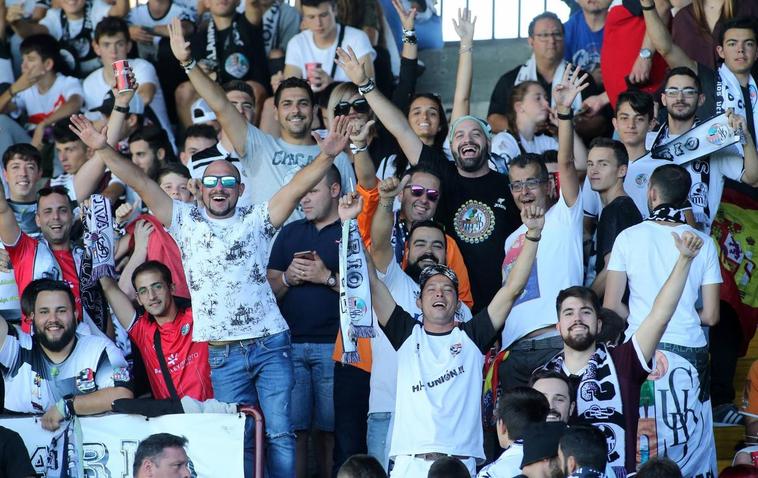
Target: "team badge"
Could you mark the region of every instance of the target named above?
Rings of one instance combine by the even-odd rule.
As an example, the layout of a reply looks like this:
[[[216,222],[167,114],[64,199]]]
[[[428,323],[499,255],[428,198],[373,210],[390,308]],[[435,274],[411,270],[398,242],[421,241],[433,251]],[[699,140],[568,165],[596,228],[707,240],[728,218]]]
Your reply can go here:
[[[450,346],[450,350],[451,356],[455,357],[456,356],[460,353],[462,349],[462,344],[458,343]]]
[[[706,136],[706,140],[710,143],[719,146],[723,144],[727,141],[730,136],[730,132],[726,124],[716,123],[709,128]]]
[[[189,324],[185,324],[181,327],[180,332],[182,336],[186,336],[189,332],[190,330],[190,326]]]
[[[130,379],[130,375],[129,371],[127,367],[115,367],[113,370],[113,378],[114,382],[128,382]]]
[[[639,173],[635,178],[635,185],[640,188],[644,187],[647,184],[648,180],[648,176],[644,173]]]
[[[83,393],[88,393],[94,391],[96,388],[95,378],[95,374],[93,370],[88,368],[79,372],[76,378],[76,389]],[[115,369],[114,372],[115,375]]]
[[[495,219],[493,210],[488,206],[480,201],[472,200],[467,200],[456,212],[454,218],[454,226],[456,234],[465,242],[474,244],[482,242],[488,239],[494,230],[495,224]]]
[[[249,60],[241,53],[237,52],[228,56],[225,62],[224,67],[226,72],[235,78],[240,79],[246,75],[250,68]]]
[[[700,207],[705,208],[707,204],[708,196],[708,185],[702,182],[697,183],[693,184],[689,194],[689,199],[692,204]]]

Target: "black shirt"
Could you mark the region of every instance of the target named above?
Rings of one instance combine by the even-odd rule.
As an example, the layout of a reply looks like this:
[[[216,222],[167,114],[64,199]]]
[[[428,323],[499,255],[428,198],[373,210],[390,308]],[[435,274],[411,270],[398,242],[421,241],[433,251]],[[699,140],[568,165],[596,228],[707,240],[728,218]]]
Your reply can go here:
[[[5,427],[0,426],[0,478],[20,478],[24,477],[37,476],[35,471],[31,464],[28,453],[23,441],[18,433]]]
[[[610,253],[617,236],[625,229],[641,222],[642,217],[633,200],[628,196],[619,196],[603,208],[597,224],[596,249],[597,254],[595,268],[596,273],[600,273],[605,266],[605,255]]]
[[[472,312],[476,313],[487,306],[501,286],[502,278],[501,267],[505,256],[504,245],[507,236],[521,225],[520,213],[513,200],[509,187],[509,181],[507,176],[491,170],[486,175],[476,178],[467,178],[460,175],[454,163],[447,161],[431,148],[424,146],[418,163],[441,171],[442,183],[442,193],[435,217],[445,226],[447,234],[454,238],[460,249],[468,270],[474,304]]]

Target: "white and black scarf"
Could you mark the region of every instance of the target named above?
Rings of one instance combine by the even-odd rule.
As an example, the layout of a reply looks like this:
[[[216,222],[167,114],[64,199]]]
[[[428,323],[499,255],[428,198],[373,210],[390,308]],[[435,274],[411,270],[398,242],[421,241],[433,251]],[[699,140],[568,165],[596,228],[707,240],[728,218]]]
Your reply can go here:
[[[753,117],[754,131],[758,132],[758,87],[751,74],[749,75],[748,90],[749,94],[749,98],[743,98],[742,88],[739,81],[731,70],[730,71],[724,62],[716,71],[716,105],[717,113],[725,113],[728,108],[732,108],[735,113],[748,119],[747,108],[751,109]]]
[[[268,55],[272,50],[280,47],[279,42],[279,26],[281,7],[279,0],[276,0],[265,12],[262,19],[262,34],[265,50]]]
[[[239,14],[234,13],[232,20],[231,29],[222,46],[217,44],[216,37],[216,31],[215,22],[212,18],[209,23],[206,35],[206,48],[207,54],[205,59],[213,68],[219,76],[219,82],[225,66],[221,65],[222,55],[233,46],[240,50],[244,49],[244,42],[243,42],[238,23],[239,18]]]
[[[667,204],[661,204],[654,209],[646,220],[651,221],[657,221],[681,224],[686,224],[684,213],[685,210],[690,208],[689,204],[683,206],[686,207],[677,207]]]

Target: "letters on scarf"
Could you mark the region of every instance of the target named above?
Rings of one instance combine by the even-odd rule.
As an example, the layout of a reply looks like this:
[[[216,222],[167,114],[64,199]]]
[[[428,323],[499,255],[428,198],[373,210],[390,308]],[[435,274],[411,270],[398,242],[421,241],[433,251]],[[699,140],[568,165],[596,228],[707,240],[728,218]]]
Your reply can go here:
[[[748,90],[749,94],[749,98],[743,98],[743,94],[741,86],[734,73],[729,70],[724,62],[717,70],[716,87],[716,109],[718,113],[725,113],[727,109],[732,108],[735,113],[748,119],[747,108],[751,108],[753,114],[754,130],[758,132],[758,88],[755,81],[751,75],[749,75]],[[746,104],[746,99],[751,104]]]
[[[248,59],[244,52],[244,43],[242,39],[238,23],[240,20],[240,15],[235,12],[229,32],[222,45],[217,43],[215,22],[212,19],[209,23],[206,36],[206,47],[207,55],[205,59],[220,76],[224,72],[237,79],[241,79],[247,74],[250,69],[250,64]],[[227,54],[223,65],[220,64],[226,51]]]
[[[534,54],[533,54],[520,69],[515,80],[514,85],[515,86],[526,81],[538,81],[536,61]],[[562,59],[553,76],[552,86],[554,86],[562,80],[565,69],[569,63]],[[577,95],[572,104],[572,110],[575,112],[581,109],[582,99],[581,95]],[[555,105],[554,99],[551,99],[551,106],[554,107]]]
[[[374,337],[373,318],[373,310],[371,304],[371,297],[368,268],[362,241],[358,228],[358,224],[356,218],[342,223],[342,234],[340,246],[339,266],[340,274],[340,325],[344,351],[342,359],[342,363],[357,363],[360,359],[357,349],[357,338]]]
[[[89,206],[85,208],[85,230],[84,239],[87,251],[92,260],[92,280],[96,281],[103,277],[116,277],[114,253],[115,240],[110,201],[102,195],[94,194],[90,198]]]

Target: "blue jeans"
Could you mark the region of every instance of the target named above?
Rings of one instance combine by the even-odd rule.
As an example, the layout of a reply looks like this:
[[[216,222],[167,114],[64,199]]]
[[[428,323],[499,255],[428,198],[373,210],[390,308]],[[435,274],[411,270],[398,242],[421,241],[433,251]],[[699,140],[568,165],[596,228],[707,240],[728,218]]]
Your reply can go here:
[[[388,471],[389,461],[389,451],[391,439],[391,434],[392,413],[386,412],[377,412],[368,414],[367,427],[367,450],[368,454],[376,458],[382,465],[385,471]]]
[[[292,357],[295,380],[291,401],[291,418],[294,430],[299,431],[314,429],[326,432],[334,432],[334,403],[333,399],[334,365],[332,354],[334,347],[334,343],[293,343],[292,348]]]
[[[290,418],[290,397],[293,386],[293,370],[291,356],[290,333],[286,331],[271,336],[235,342],[220,346],[209,346],[209,360],[215,398],[220,401],[250,405],[258,405],[264,413],[267,443],[266,469],[270,478],[281,477],[292,478],[295,473],[295,439]],[[252,477],[253,435],[253,422],[249,419],[246,424],[245,436],[245,476]]]

